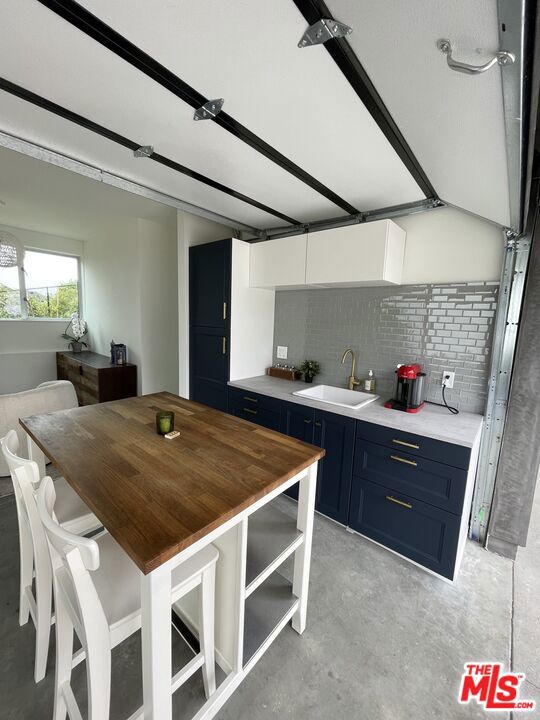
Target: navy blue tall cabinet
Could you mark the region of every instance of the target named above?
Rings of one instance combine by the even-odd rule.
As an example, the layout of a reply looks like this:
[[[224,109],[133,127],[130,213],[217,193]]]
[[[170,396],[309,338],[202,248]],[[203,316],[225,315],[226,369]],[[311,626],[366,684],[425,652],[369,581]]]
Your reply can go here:
[[[227,411],[227,383],[229,379],[230,353],[230,324],[232,239],[227,239],[202,245],[194,246],[189,249],[189,294],[190,372],[190,399],[223,411]]]

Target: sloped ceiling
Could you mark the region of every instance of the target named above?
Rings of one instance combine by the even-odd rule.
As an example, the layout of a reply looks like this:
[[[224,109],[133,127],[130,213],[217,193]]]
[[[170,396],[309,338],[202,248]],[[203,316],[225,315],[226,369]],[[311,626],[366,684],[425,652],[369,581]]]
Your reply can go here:
[[[301,49],[296,46],[308,24],[293,0],[233,0],[217,3],[213,0],[150,0],[134,3],[130,0],[85,0],[78,5],[70,1],[3,0],[0,12],[0,73],[5,81],[0,92],[0,130],[73,157],[92,165],[257,229],[323,220],[423,200],[426,195],[323,45]],[[389,0],[331,0],[330,9],[336,18],[354,27],[348,42],[375,84],[383,100],[440,198],[504,225],[509,223],[508,196],[500,68],[475,79],[450,72],[434,45],[439,36],[450,37],[460,52],[474,53],[475,61],[498,49],[495,0],[460,0],[455,3],[421,0],[398,4]],[[223,98],[228,127],[216,120],[194,122],[193,107],[163,82],[159,82],[61,15],[66,8],[87,10],[194,92],[205,98]],[[134,158],[133,149],[139,145],[154,145],[154,158]],[[244,128],[244,140],[229,128]]]

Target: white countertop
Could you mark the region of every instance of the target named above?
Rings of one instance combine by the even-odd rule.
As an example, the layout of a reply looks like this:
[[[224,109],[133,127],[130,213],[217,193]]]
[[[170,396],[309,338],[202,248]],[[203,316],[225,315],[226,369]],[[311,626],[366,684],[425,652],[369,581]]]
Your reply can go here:
[[[229,382],[230,386],[258,393],[279,399],[368,422],[471,448],[474,446],[482,430],[483,416],[475,413],[461,412],[457,415],[453,415],[443,407],[427,404],[416,414],[384,408],[383,403],[387,398],[381,398],[358,410],[353,410],[291,394],[307,387],[306,383],[299,381],[290,381],[263,375]]]

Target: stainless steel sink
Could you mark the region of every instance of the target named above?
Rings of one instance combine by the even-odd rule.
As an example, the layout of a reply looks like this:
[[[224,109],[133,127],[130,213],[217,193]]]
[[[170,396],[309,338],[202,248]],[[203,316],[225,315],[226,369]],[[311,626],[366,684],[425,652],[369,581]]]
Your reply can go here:
[[[340,388],[321,384],[302,390],[293,392],[292,394],[302,397],[310,398],[317,401],[352,409],[358,409],[378,399],[379,395],[358,391],[352,391],[344,388]]]

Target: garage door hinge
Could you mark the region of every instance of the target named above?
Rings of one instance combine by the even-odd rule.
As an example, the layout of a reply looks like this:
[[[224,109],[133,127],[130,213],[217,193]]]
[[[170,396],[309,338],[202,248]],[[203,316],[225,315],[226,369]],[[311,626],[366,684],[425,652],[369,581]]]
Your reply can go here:
[[[210,100],[194,111],[193,119],[197,121],[200,120],[204,120],[213,119],[221,110],[224,103],[223,97],[218,99]]]
[[[309,27],[304,34],[298,44],[299,49],[300,48],[324,43],[334,38],[340,38],[352,33],[352,28],[345,24],[332,19],[321,19]]]

